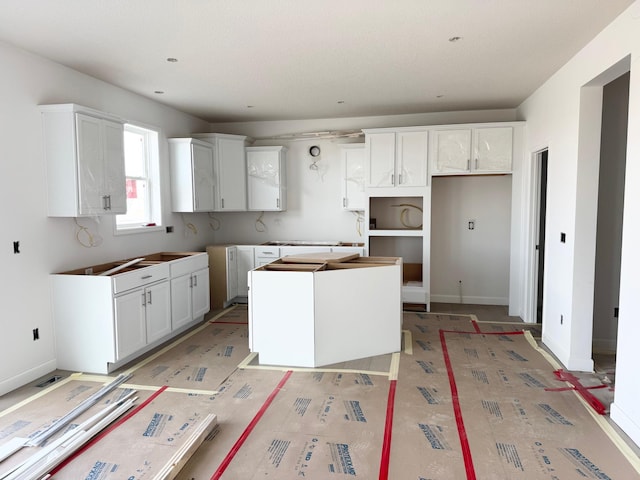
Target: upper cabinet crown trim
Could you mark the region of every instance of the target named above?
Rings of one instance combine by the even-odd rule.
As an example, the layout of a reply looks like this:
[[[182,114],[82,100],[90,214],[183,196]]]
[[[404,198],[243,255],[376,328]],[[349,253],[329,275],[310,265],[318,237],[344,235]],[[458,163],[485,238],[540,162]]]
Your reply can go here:
[[[77,104],[69,103],[67,104],[46,104],[38,106],[42,114],[43,113],[54,113],[58,112],[71,113],[80,113],[102,119],[109,120],[122,124],[127,123],[125,119],[113,114],[104,112],[96,109]]]

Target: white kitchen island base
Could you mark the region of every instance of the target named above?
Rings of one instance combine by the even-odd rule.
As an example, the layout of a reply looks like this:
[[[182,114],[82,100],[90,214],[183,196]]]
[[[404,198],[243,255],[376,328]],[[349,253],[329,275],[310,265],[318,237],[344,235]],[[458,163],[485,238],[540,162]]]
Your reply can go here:
[[[307,270],[297,271],[295,265],[288,267],[280,260],[276,263],[277,270],[269,270],[269,264],[249,272],[249,335],[250,351],[259,353],[259,363],[265,365],[304,367],[315,367],[401,351],[402,303],[401,299],[402,271],[401,259],[394,257],[363,257],[343,263],[326,263],[314,272],[306,265]]]

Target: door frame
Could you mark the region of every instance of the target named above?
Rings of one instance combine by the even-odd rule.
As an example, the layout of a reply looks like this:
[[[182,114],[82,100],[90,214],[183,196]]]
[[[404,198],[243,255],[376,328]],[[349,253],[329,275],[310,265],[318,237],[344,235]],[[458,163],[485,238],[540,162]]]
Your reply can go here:
[[[550,150],[549,145],[539,146],[539,147],[532,151],[531,156],[529,175],[530,180],[529,185],[530,190],[529,201],[529,217],[528,228],[529,234],[526,239],[526,256],[527,262],[526,269],[527,273],[526,278],[525,304],[523,320],[527,323],[536,323],[537,315],[536,316],[538,285],[538,252],[536,248],[539,232],[539,220],[540,178],[541,156],[543,152],[547,151],[547,169],[548,167],[548,153]]]

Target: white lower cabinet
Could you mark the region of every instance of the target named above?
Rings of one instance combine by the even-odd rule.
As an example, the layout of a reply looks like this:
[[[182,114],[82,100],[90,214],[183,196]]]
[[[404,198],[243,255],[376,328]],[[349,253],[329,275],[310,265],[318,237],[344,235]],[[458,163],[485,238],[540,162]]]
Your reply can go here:
[[[168,279],[161,282],[116,296],[114,300],[115,308],[116,343],[116,360],[124,359],[147,345],[171,333],[170,298],[170,291]]]
[[[400,258],[366,258],[345,263],[338,268],[327,265],[326,269],[314,271],[298,271],[296,266],[287,269],[270,270],[268,265],[250,271],[249,322],[249,346],[251,351],[259,354],[259,364],[266,365],[316,367],[400,351],[401,345],[402,312],[401,293],[402,264]]]
[[[239,245],[236,247],[237,251],[237,280],[238,284],[237,289],[237,293],[238,297],[248,297],[248,272],[254,268],[254,246],[249,246]]]
[[[52,306],[56,335],[56,349],[57,367],[61,369],[105,374],[110,372],[166,341],[190,325],[200,321],[209,309],[209,296],[207,255],[202,252],[152,254],[134,265],[110,274],[105,273],[127,262],[126,260],[88,267],[51,275],[52,291]],[[184,311],[183,296],[179,287],[183,278],[194,287],[186,295],[191,318],[180,317],[175,313]]]
[[[204,268],[192,273],[185,274],[171,280],[171,328],[175,330],[188,324],[202,316],[209,311],[209,277],[208,268]]]

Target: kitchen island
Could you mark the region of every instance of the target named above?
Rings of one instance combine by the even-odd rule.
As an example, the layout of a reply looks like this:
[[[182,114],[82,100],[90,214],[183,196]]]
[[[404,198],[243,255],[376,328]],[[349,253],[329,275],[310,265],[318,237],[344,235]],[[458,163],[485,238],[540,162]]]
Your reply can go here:
[[[402,259],[397,257],[361,257],[356,254],[320,253],[287,256],[249,272],[249,337],[250,351],[258,353],[259,364],[300,367],[316,367],[400,351],[401,341],[402,305],[401,297],[402,275]]]

